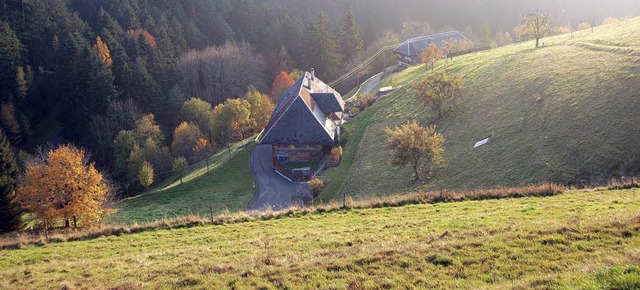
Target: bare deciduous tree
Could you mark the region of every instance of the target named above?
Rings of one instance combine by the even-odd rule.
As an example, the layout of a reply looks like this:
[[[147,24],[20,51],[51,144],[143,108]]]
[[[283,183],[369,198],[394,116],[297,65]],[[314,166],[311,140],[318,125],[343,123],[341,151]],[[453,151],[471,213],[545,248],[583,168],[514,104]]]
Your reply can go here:
[[[142,113],[133,100],[128,99],[123,101],[112,101],[107,109],[106,116],[94,116],[91,121],[89,127],[89,138],[94,158],[102,164],[105,164],[113,160],[113,143],[116,136],[121,130],[132,130],[136,125],[136,121],[142,117]]]
[[[215,105],[222,103],[228,98],[241,98],[249,85],[254,85],[260,90],[267,90],[264,73],[265,65],[263,59],[253,54],[251,46],[246,43],[238,44],[228,43],[219,47],[210,47],[200,51],[193,50],[186,53],[178,63],[178,69],[182,77],[183,88],[189,97],[196,97]]]

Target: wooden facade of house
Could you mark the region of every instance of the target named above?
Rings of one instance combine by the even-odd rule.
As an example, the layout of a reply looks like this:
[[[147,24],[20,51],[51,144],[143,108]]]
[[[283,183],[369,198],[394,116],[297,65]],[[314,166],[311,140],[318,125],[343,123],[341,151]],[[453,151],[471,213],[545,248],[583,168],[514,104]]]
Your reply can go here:
[[[319,161],[338,144],[340,136],[340,127],[344,110],[344,101],[339,93],[315,77],[313,71],[310,73],[306,72],[295,84],[284,93],[273,112],[260,140],[259,144],[270,144],[272,148],[273,169],[281,170],[289,163],[312,162]],[[282,175],[288,172],[281,172]]]
[[[414,65],[421,62],[420,57],[421,53],[425,51],[432,44],[434,44],[442,51],[445,46],[445,41],[464,41],[468,39],[456,30],[448,32],[431,35],[422,36],[410,39],[404,42],[396,48],[393,52],[397,57],[398,63],[406,65]],[[443,58],[447,56],[443,54]]]

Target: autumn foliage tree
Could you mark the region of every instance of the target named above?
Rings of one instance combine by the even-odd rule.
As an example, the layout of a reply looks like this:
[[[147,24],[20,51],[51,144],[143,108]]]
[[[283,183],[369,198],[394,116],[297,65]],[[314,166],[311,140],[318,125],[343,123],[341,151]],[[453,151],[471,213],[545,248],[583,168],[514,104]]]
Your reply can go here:
[[[271,99],[276,103],[278,102],[281,96],[285,93],[287,89],[294,85],[295,82],[286,71],[281,71],[275,78],[271,85],[270,94]]]
[[[255,125],[255,121],[252,117],[251,113],[252,105],[245,99],[227,99],[224,103],[216,106],[213,111],[212,124],[213,131],[215,132],[215,139],[218,144],[223,144],[244,139],[250,134],[254,132]]]
[[[455,100],[462,94],[464,87],[462,78],[458,75],[451,76],[443,71],[438,71],[432,73],[425,77],[422,81],[415,85],[415,97],[423,106],[432,108],[438,115],[438,119],[442,118],[446,112],[452,110],[455,106]]]
[[[211,104],[207,102],[197,98],[191,98],[185,101],[178,115],[178,122],[186,122],[196,124],[201,131],[210,138],[213,136],[212,128],[210,128],[210,123],[212,115],[212,108]]]
[[[602,21],[602,25],[607,25],[614,24],[619,22],[621,21],[617,18],[613,17],[607,17]]]
[[[275,108],[275,106],[271,100],[267,95],[261,93],[254,87],[250,87],[246,93],[244,98],[249,104],[253,128],[252,129],[253,132],[259,132],[265,127],[269,120],[271,114]]]
[[[433,72],[434,63],[443,58],[443,54],[442,53],[435,44],[431,44],[427,49],[420,54],[421,61],[428,67],[431,66]]]
[[[154,171],[153,167],[148,161],[144,161],[141,166],[138,175],[138,179],[141,185],[147,189],[147,191],[149,187],[154,181]]]
[[[425,166],[427,171],[430,172],[441,164],[441,156],[444,151],[444,137],[440,134],[436,132],[435,126],[425,127],[421,126],[415,121],[414,121],[393,130],[387,127],[385,131],[389,137],[388,146],[393,152],[391,163],[394,166],[405,166],[409,165],[414,171],[414,177],[416,180],[420,178],[420,167]]]
[[[103,177],[95,168],[93,163],[88,163],[84,150],[68,145],[64,145],[48,152],[45,159],[40,162],[35,162],[27,167],[24,182],[18,187],[18,197],[22,206],[47,225],[54,225],[63,220],[68,228],[72,219],[74,227],[80,226],[87,227],[95,226],[101,223],[103,216],[111,212],[106,206],[108,189]]]
[[[308,189],[309,188],[310,189],[312,194],[312,198],[315,200],[316,199],[320,196],[320,194],[324,189],[326,185],[324,181],[318,178],[314,178],[307,182]]]
[[[113,63],[108,46],[104,43],[100,37],[98,36],[96,40],[96,42],[92,48],[95,50],[97,54],[105,65],[109,68],[111,68]]]
[[[194,153],[194,149],[197,145],[200,139],[203,139],[203,135],[197,125],[191,123],[183,122],[174,130],[174,136],[173,141],[171,147],[175,155],[181,156],[191,161],[191,162],[196,161],[196,156]]]
[[[209,157],[209,155],[213,153],[215,145],[210,142],[207,139],[201,138],[196,142],[196,144],[192,149],[194,155],[197,161],[198,160],[204,159]]]
[[[539,40],[544,37],[548,35],[552,30],[552,24],[549,15],[541,12],[536,12],[525,15],[522,20],[521,24],[515,28],[515,33],[519,38],[528,39],[535,39],[536,47],[537,49],[539,46]]]
[[[116,159],[116,168],[115,175],[127,180],[128,184],[134,186],[139,184],[139,172],[144,162],[149,162],[156,171],[157,169],[158,178],[166,177],[170,171],[172,159],[168,147],[162,146],[163,134],[153,115],[147,114],[137,121],[134,129],[120,131],[117,135],[113,143],[113,147]]]
[[[133,34],[136,40],[140,39],[141,37],[142,36],[149,44],[151,46],[154,48],[157,48],[157,43],[155,37],[153,36],[147,31],[143,29],[139,28],[134,31]]]

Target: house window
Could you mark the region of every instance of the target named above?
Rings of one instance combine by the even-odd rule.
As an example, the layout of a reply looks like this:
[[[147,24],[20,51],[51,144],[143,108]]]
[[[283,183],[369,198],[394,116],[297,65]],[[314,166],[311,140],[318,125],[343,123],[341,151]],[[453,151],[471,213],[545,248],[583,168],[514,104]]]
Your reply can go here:
[[[289,158],[289,154],[286,152],[277,152],[276,155],[276,159],[277,159],[279,163],[286,163]]]

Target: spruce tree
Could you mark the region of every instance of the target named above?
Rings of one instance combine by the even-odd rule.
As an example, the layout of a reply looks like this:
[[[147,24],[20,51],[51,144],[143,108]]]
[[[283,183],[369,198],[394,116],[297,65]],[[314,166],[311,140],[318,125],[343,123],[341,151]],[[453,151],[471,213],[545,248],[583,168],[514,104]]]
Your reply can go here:
[[[369,45],[374,42],[378,38],[373,22],[371,18],[369,18],[367,24],[364,29],[362,35],[365,47]]]
[[[317,75],[326,81],[330,81],[334,78],[338,77],[340,70],[342,58],[338,51],[334,34],[329,30],[326,29],[327,20],[325,15],[321,10],[316,16],[314,21],[308,25],[305,35],[306,37],[306,47],[305,54],[306,62],[309,67],[314,67]]]
[[[0,21],[0,97],[4,98],[8,94],[12,93],[15,86],[16,69],[19,64],[23,47],[15,32],[11,28],[7,22]]]
[[[15,158],[11,147],[7,138],[2,130],[0,128],[0,233],[12,231],[20,229],[23,225],[21,218],[23,211],[15,197],[15,189],[17,184],[18,170]]]
[[[357,57],[361,55],[364,49],[363,41],[359,26],[355,18],[353,11],[351,7],[349,7],[347,13],[345,21],[341,29],[340,36],[340,43],[341,51],[343,56],[346,61],[352,60]]]
[[[97,54],[96,52],[91,50],[88,42],[76,34],[71,36],[66,48],[66,52],[69,57],[66,72],[68,72],[66,93],[63,100],[63,109],[65,113],[61,116],[64,126],[63,135],[72,140],[82,140],[86,135],[89,122],[92,116],[105,113],[109,100],[116,97],[117,93],[113,84],[114,78],[111,71]]]

